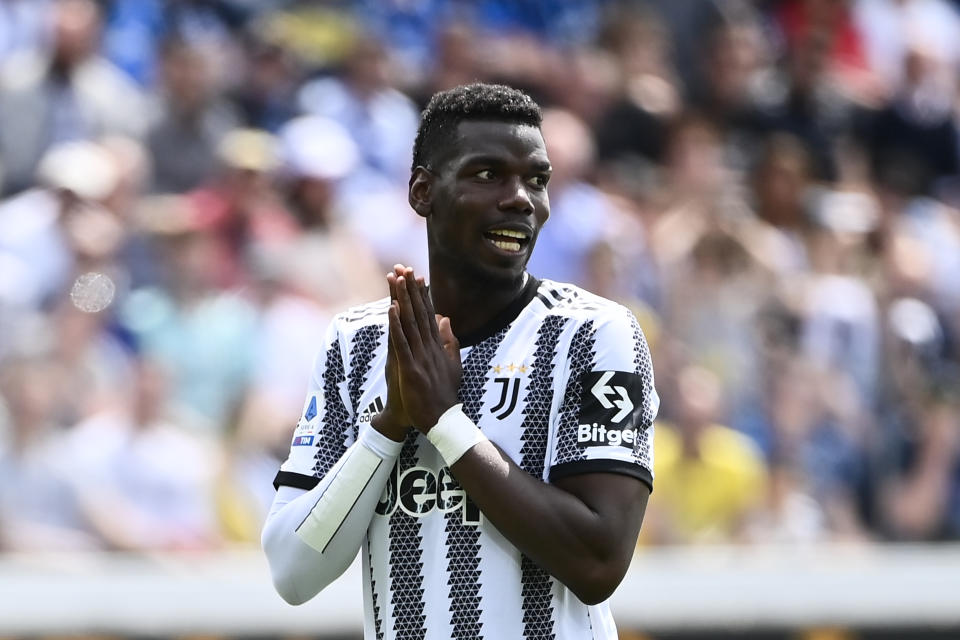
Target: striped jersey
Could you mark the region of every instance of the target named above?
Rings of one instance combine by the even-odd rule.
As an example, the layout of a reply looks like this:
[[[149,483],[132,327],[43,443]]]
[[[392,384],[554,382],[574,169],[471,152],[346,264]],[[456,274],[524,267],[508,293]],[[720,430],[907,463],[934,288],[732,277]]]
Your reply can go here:
[[[459,396],[465,414],[522,469],[545,482],[579,473],[612,472],[631,475],[652,486],[653,422],[659,405],[647,343],[634,316],[627,308],[568,284],[529,278],[522,295],[484,331],[474,336],[460,336],[463,373]],[[362,548],[366,640],[521,639],[614,639],[618,636],[607,603],[587,607],[566,587],[523,555],[488,521],[461,488],[432,444],[415,430],[406,439],[366,533]],[[301,419],[296,429],[289,456],[278,473],[276,483],[310,489],[326,474],[384,406],[388,298],[344,312],[334,319],[317,362]]]

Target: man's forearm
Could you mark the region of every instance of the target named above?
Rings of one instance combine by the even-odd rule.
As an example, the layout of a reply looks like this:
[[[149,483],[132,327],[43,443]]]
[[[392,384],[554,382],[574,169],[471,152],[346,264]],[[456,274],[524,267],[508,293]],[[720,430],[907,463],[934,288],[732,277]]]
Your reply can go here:
[[[293,496],[294,489],[282,487],[264,526],[262,540],[277,591],[290,604],[300,604],[310,599],[339,576],[353,561],[401,446],[373,430],[366,430],[323,479],[310,491]]]
[[[589,604],[605,600],[620,582],[629,564],[638,534],[646,502],[644,493],[642,503],[625,510],[605,504],[589,505],[579,497],[564,488],[546,483],[522,470],[508,456],[492,443],[484,442],[473,447],[450,468],[454,476],[490,522],[525,555],[566,585],[583,601]],[[625,476],[617,479],[608,474],[597,474],[628,488],[639,481]]]

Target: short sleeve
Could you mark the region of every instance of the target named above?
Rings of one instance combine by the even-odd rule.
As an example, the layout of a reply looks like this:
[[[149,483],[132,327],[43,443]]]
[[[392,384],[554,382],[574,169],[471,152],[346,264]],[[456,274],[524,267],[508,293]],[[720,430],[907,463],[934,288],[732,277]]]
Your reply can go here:
[[[659,406],[659,399],[655,390],[651,357],[645,337],[634,315],[626,307],[617,306],[578,326],[571,341],[564,393],[559,409],[551,459],[550,480],[581,473],[612,472],[635,476],[653,488],[653,425]]]
[[[324,339],[324,344],[316,358],[300,419],[293,433],[289,455],[281,467],[274,482],[274,486],[284,485],[307,489],[313,488],[318,482],[343,455],[354,436],[354,413],[349,400],[345,367],[343,342],[339,326],[339,317],[331,322]]]

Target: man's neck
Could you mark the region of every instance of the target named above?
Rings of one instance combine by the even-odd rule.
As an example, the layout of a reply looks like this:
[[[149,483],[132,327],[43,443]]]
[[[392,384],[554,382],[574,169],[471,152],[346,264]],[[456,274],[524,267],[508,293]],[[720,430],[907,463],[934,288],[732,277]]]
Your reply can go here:
[[[474,334],[493,321],[514,301],[521,295],[530,275],[525,274],[523,280],[510,284],[476,278],[466,278],[447,269],[430,268],[430,295],[437,313],[449,317],[454,334],[459,338]]]

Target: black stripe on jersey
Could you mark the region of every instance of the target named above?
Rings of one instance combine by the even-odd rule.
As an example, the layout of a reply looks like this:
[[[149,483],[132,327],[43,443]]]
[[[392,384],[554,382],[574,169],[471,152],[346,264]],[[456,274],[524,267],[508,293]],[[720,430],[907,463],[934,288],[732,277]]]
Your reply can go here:
[[[576,460],[553,466],[550,471],[550,480],[554,481],[561,478],[587,473],[601,472],[606,473],[616,473],[637,478],[645,483],[652,491],[653,481],[652,476],[649,470],[637,463],[613,459],[589,459],[587,460]]]
[[[547,285],[545,288],[547,294],[553,298],[557,304],[561,305],[568,304],[580,296],[579,292],[567,286],[557,286]]]
[[[566,284],[552,290],[553,294],[558,300],[558,304],[562,304],[564,309],[574,311],[595,311],[600,309],[597,299],[592,296],[585,296],[583,291]]]
[[[654,379],[652,362],[648,345],[637,320],[633,316],[632,321],[635,354],[634,361],[634,373],[640,375],[643,382],[643,412],[641,418],[641,424],[634,442],[634,456],[643,465],[651,466],[650,451],[651,446],[649,428],[655,420],[654,403],[650,401],[654,393]]]
[[[392,618],[395,637],[402,640],[414,639],[423,640],[426,634],[423,593],[421,520],[406,513],[403,509],[397,508],[390,517],[388,537],[389,541],[389,567],[391,601],[393,605]],[[397,463],[400,469],[406,469],[416,465],[417,439],[418,432],[412,429],[403,444]]]
[[[320,478],[287,471],[279,471],[276,475],[273,484],[276,490],[282,485],[303,489],[308,491],[314,488],[319,482]]]
[[[372,554],[369,530],[366,535],[367,557],[367,561],[369,568],[369,577],[371,593],[373,620],[376,640],[382,640],[384,635],[376,585],[376,581],[374,575],[374,566],[372,558]]]
[[[521,457],[520,467],[535,477],[542,478],[546,460],[546,454],[549,435],[549,422],[553,393],[553,368],[560,336],[568,319],[561,316],[551,315],[544,319],[538,331],[526,394],[523,401],[522,443],[520,451]]]
[[[326,353],[323,377],[323,389],[324,393],[323,412],[319,419],[322,426],[315,440],[318,444],[316,448],[313,475],[318,478],[323,477],[343,455],[346,450],[345,437],[352,427],[349,412],[340,395],[340,386],[345,380],[345,369],[338,339],[329,348]]]
[[[592,367],[594,357],[595,339],[594,324],[592,320],[580,326],[572,338],[568,353],[569,365],[569,375],[559,414],[558,427],[556,437],[556,456],[555,465],[585,458],[585,450],[577,446],[577,423],[582,393],[582,378]]]
[[[520,468],[537,478],[542,478],[545,466],[549,434],[549,422],[553,393],[553,363],[562,331],[568,320],[560,316],[551,315],[545,318],[539,329],[532,361],[527,394],[524,399]],[[550,575],[524,555],[521,561],[522,616],[525,640],[555,638],[553,613],[552,582]]]
[[[556,636],[554,627],[553,612],[552,577],[526,556],[521,555],[521,576],[523,635],[524,640],[553,640]]]
[[[555,302],[550,298],[541,292],[536,296],[544,305],[548,310],[553,308],[555,306]]]
[[[460,640],[482,639],[480,619],[482,613],[480,596],[479,545],[480,530],[478,526],[464,524],[460,513],[456,510],[446,513],[447,570],[452,631],[451,639]],[[472,349],[463,364],[463,374],[458,396],[466,416],[475,423],[479,423],[487,375],[490,369],[490,364],[508,330],[504,327],[495,335],[485,340]]]
[[[359,328],[353,335],[350,348],[350,380],[348,386],[348,392],[351,404],[354,410],[355,414],[359,414],[360,410],[359,404],[363,386],[367,379],[374,353],[379,345],[381,337],[385,335],[386,328],[375,324]]]
[[[549,309],[551,309],[559,303],[562,299],[556,288],[545,282],[544,281],[538,289],[537,296],[544,304]]]

